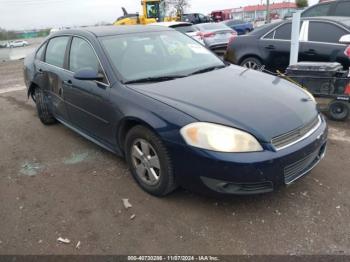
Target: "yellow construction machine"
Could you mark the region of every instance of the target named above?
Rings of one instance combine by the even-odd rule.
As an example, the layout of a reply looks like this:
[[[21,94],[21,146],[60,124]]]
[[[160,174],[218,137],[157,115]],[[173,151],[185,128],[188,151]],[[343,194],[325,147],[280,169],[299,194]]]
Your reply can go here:
[[[142,10],[142,16],[138,13],[129,14],[124,7],[122,8],[124,15],[118,18],[114,23],[114,25],[126,25],[147,24],[161,22],[175,21],[178,19],[175,17],[165,17],[165,0],[141,0]]]

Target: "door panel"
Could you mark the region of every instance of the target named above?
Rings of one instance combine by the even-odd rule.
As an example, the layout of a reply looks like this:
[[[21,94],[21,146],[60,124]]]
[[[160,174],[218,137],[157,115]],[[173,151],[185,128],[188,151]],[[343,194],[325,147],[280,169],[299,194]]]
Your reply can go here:
[[[290,58],[291,36],[291,23],[285,23],[277,28],[269,34],[263,39],[259,40],[259,47],[261,51],[264,55],[264,59],[266,68],[273,71],[280,70],[284,71],[288,67]]]
[[[49,97],[51,102],[52,111],[55,116],[69,122],[69,117],[66,108],[65,99],[64,101],[65,86],[63,85],[64,69],[66,50],[70,37],[66,36],[52,38],[49,42],[46,49],[45,58],[45,63],[41,62],[38,62],[38,67],[37,69],[38,73],[42,75],[41,80],[41,87],[48,92]]]
[[[331,23],[323,22],[310,21],[308,31],[309,33],[307,41],[301,44],[301,51],[302,53],[299,60],[301,61],[324,62],[338,62],[343,64],[344,68],[348,68],[350,63],[349,59],[345,56],[344,51],[347,46],[339,44],[340,37],[348,33],[346,30],[336,25]]]
[[[67,87],[67,91],[65,93],[65,97],[67,101],[67,106],[71,121],[77,127],[84,130],[89,135],[112,144],[115,139],[112,126],[113,109],[109,100],[109,96],[110,88],[105,79],[105,83],[95,81],[81,80],[74,79],[74,73],[81,69],[88,68],[104,73],[97,57],[91,45],[85,40],[81,38],[74,37],[72,41],[69,58],[69,72],[66,72],[65,83]]]

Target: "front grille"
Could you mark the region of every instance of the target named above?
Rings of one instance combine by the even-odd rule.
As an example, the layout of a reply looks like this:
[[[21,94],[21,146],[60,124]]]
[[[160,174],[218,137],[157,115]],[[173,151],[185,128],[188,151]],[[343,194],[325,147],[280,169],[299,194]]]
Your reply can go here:
[[[286,184],[292,183],[295,180],[302,176],[306,173],[316,165],[320,159],[320,151],[317,150],[317,151],[294,163],[285,167],[284,172],[284,180]]]
[[[318,116],[312,121],[304,126],[287,133],[284,134],[273,138],[271,142],[275,149],[278,150],[282,149],[302,139],[309,134],[312,130],[316,129],[321,122],[321,120],[320,116]]]

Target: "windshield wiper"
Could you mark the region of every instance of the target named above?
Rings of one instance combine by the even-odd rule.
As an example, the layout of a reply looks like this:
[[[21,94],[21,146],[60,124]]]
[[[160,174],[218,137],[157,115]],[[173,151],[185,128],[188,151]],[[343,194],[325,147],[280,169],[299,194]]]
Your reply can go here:
[[[175,75],[173,76],[167,76],[151,77],[143,78],[132,80],[130,80],[123,83],[125,84],[142,83],[159,82],[173,80],[178,78],[182,78],[186,76],[180,75]]]
[[[222,65],[218,66],[213,66],[201,69],[193,72],[186,76],[189,76],[199,74],[208,72],[213,71],[219,69],[225,68],[227,66],[225,65]]]

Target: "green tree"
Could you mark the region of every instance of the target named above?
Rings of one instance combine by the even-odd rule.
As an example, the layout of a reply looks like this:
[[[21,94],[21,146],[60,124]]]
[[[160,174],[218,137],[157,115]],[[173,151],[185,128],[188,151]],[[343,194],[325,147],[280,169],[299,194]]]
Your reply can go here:
[[[298,8],[304,8],[309,6],[308,0],[297,0],[295,1]]]

